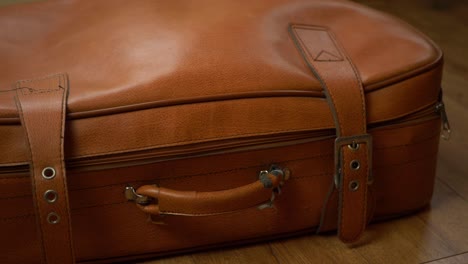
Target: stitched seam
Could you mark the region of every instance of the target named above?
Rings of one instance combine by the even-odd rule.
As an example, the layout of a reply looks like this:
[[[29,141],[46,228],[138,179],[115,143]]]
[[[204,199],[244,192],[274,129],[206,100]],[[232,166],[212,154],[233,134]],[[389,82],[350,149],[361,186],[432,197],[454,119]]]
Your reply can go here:
[[[62,208],[67,218],[67,227],[68,239],[64,242],[68,244],[72,260],[74,257],[72,246],[71,220],[69,204],[68,195],[68,190],[67,190],[64,159],[64,149],[63,145],[64,141],[64,132],[65,128],[64,124],[65,116],[66,103],[67,89],[63,88],[61,95],[61,104],[60,127],[60,142],[59,146],[60,160],[60,167],[62,175],[61,179],[63,191],[65,202]],[[64,77],[62,73],[59,77],[59,87],[65,87],[62,82]],[[60,88],[58,89],[60,92]]]
[[[235,134],[228,137],[221,137],[223,138],[216,137],[202,138],[198,140],[190,141],[179,141],[168,143],[169,144],[157,145],[158,146],[152,145],[144,146],[140,148],[120,150],[115,150],[104,152],[93,152],[87,153],[84,155],[78,157],[80,158],[86,158],[92,155],[100,155],[115,154],[131,152],[136,151],[140,151],[160,148],[165,147],[175,146],[176,144],[183,143],[202,143],[212,139],[230,139],[234,138],[238,136],[261,135],[266,135],[271,134],[277,132],[301,132],[311,130],[309,129],[305,130],[272,130],[261,133],[257,133]],[[379,131],[388,130],[393,130],[391,129],[379,129]],[[425,124],[425,122],[424,122],[420,124]],[[427,122],[432,121],[432,119]],[[383,149],[382,147],[378,149]],[[317,128],[315,127],[310,129]]]
[[[361,206],[362,204],[361,215],[361,225],[359,230],[356,234],[351,240],[352,241],[356,240],[360,235],[364,232],[367,221],[367,201],[368,187],[367,183],[369,174],[373,172],[370,172],[368,166],[368,162],[369,158],[367,156],[367,150],[368,146],[366,144],[366,148],[365,155],[366,155],[365,162],[365,166],[364,171],[367,176],[362,183],[363,187],[361,188],[363,193],[362,197]]]
[[[97,155],[101,156],[111,154],[117,154],[130,152],[134,152],[148,150],[161,148],[165,147],[178,146],[182,143],[188,143],[192,144],[197,143],[203,143],[213,139],[226,140],[235,138],[239,136],[251,136],[249,135],[262,136],[269,135],[275,133],[300,132],[305,132],[310,131],[319,127],[311,127],[313,128],[290,130],[272,130],[266,131],[259,133],[258,132],[234,134],[226,137],[216,137],[218,136],[202,138],[195,140],[190,140],[176,141],[169,143],[165,144],[161,144],[155,145],[155,144],[143,146],[139,148],[127,149],[114,150],[103,152],[89,152],[82,155],[77,158],[87,158],[93,155]]]
[[[330,97],[332,106],[335,112],[336,112],[336,116],[334,115],[333,114],[334,118],[338,124],[340,133],[342,130],[342,125],[340,121],[339,114],[338,110],[335,103],[335,98],[333,94],[328,87],[328,85],[326,81],[322,76],[319,71],[317,67],[314,66],[310,59],[305,56],[306,62],[312,70],[314,72],[319,76],[314,76],[317,78],[322,82],[323,87],[322,87],[325,92],[326,95],[329,95],[326,97]],[[294,35],[297,40],[298,40],[301,47],[301,48],[305,54],[306,55],[307,53],[307,49],[303,41],[300,37],[297,31],[293,26],[294,31]],[[320,61],[319,64],[321,63]]]
[[[20,196],[4,197],[0,198],[0,200],[11,200],[23,198],[28,198],[33,196],[31,195],[22,195]]]
[[[16,180],[18,179],[23,180],[28,179],[26,178],[30,178],[30,176],[19,176],[9,177],[9,176],[4,178],[0,178],[0,181]]]
[[[318,26],[299,24],[295,24],[291,26],[295,31],[296,32],[298,31],[294,29],[312,30],[315,31],[322,31],[328,34],[331,39],[330,33],[329,35],[330,30],[328,27],[322,26]],[[342,54],[336,44],[332,41],[336,51],[338,51],[339,54],[338,54],[342,62],[343,58]],[[312,54],[310,57],[313,58]],[[307,49],[306,49],[307,51],[309,50]],[[310,54],[309,52],[308,54]],[[334,53],[333,55],[335,55]]]
[[[374,150],[383,150],[399,148],[403,148],[411,146],[416,145],[430,141],[434,139],[435,138],[440,136],[440,133],[438,133],[422,140],[415,141],[410,144],[406,144],[398,145],[387,147],[374,148]]]
[[[50,90],[33,90],[32,88],[26,87],[21,87],[17,89],[21,89],[23,95],[27,96],[33,94],[41,94],[57,92],[60,89]],[[29,90],[29,93],[24,93],[24,91],[26,88],[28,92]]]
[[[341,131],[344,135],[343,126],[341,122],[341,121],[339,109],[337,106],[336,102],[336,98],[334,94],[334,89],[330,89],[325,78],[322,78],[323,81],[328,92],[329,93],[332,100],[333,106],[336,112],[336,119],[339,125],[340,133]],[[336,42],[335,41],[334,36],[332,36],[328,30],[326,32],[329,37],[334,44],[336,49],[341,53],[343,53],[338,47]],[[346,63],[346,61],[341,61],[342,63]],[[345,54],[339,54],[342,56]],[[323,76],[321,73],[320,76]]]
[[[72,211],[78,211],[82,209],[85,209],[97,207],[105,207],[107,206],[121,204],[128,203],[128,201],[123,201],[125,202],[110,203],[106,204],[102,204],[94,206],[86,206],[72,209]],[[28,218],[33,217],[36,215],[34,214],[24,214],[26,215],[13,216],[15,217],[0,218],[0,221],[7,221],[22,218]]]
[[[327,29],[323,28],[322,30],[320,27],[320,29],[312,27],[302,26],[294,26],[294,29],[313,30],[316,31],[322,31],[328,34]],[[316,60],[313,55],[310,51],[305,44],[302,39],[300,41],[305,50],[306,54],[308,54],[311,59],[315,61],[318,61],[323,62],[320,60]],[[340,62],[343,61],[343,57],[341,53],[339,53],[339,60],[335,60],[336,62]],[[333,43],[336,51],[340,52],[335,43]],[[326,51],[322,49],[322,50],[316,57],[318,58],[323,51]],[[298,34],[297,30],[294,31]],[[331,54],[334,55],[336,54]]]
[[[358,86],[361,99],[360,105],[361,104],[362,121],[363,128],[362,132],[365,133],[366,131],[366,124],[367,122],[365,114],[365,108],[363,90],[361,84],[359,83],[360,79],[350,59],[345,52],[343,47],[338,44],[334,36],[327,31],[329,37],[338,49],[346,59],[345,66],[351,67],[356,78],[352,78],[353,83]],[[347,168],[343,170],[342,184],[341,189],[342,194],[340,198],[341,209],[340,216],[340,233],[343,234],[344,227],[348,217],[346,216],[347,208],[345,198],[349,192],[344,185],[346,176],[349,173],[345,173],[350,169]],[[329,93],[335,107],[336,115],[336,119],[339,124],[341,132],[346,135],[348,131],[343,131],[343,127],[341,121],[340,115],[339,108],[336,107],[334,93],[334,89],[328,89]],[[365,227],[365,221],[361,221],[363,224],[361,228],[355,237],[351,238],[352,241],[361,234]],[[344,163],[347,164],[349,156],[348,152],[344,152],[340,151],[343,155]],[[362,205],[361,218],[364,213],[366,209],[366,203],[364,200],[361,204]],[[356,173],[360,176],[363,172],[367,175],[369,173],[367,169],[368,158],[366,154],[366,170],[361,173]],[[367,199],[365,192],[362,199]],[[340,236],[344,240],[348,240],[341,235]],[[326,84],[325,80],[322,81]],[[362,190],[366,192],[366,189]],[[362,188],[367,188],[366,186]],[[366,183],[362,183],[363,185]]]
[[[19,109],[20,114],[20,118],[22,122],[24,129],[26,133],[27,140],[31,155],[31,162],[30,167],[31,173],[32,191],[33,201],[34,207],[38,215],[36,218],[36,223],[38,227],[40,233],[39,238],[42,251],[42,255],[46,263],[48,262],[47,259],[43,235],[44,233],[42,227],[41,211],[39,207],[38,202],[36,190],[36,179],[34,165],[34,156],[33,149],[31,145],[29,133],[28,126],[25,121],[24,117],[23,108],[22,108],[20,96],[17,89],[17,105]],[[16,84],[19,85],[19,83]]]
[[[72,209],[71,211],[78,211],[82,209],[86,209],[100,207],[104,207],[113,205],[124,204],[129,203],[129,202],[125,200],[126,201],[111,203],[101,204],[89,206],[85,206],[77,208]]]
[[[157,179],[157,180],[164,181],[177,180],[185,178],[190,178],[199,176],[203,176],[217,174],[225,174],[230,172],[239,171],[251,168],[260,167],[263,165],[256,165],[252,166],[238,168],[227,170],[187,175],[183,175],[175,177],[166,177]],[[428,155],[426,155],[421,158],[393,164],[387,164],[379,166],[374,166],[374,168],[383,168],[398,165],[402,165],[410,163],[415,162],[429,158],[436,154],[437,153],[431,153]],[[311,159],[324,157],[328,156],[332,156],[332,154],[328,153],[319,155],[311,156],[299,159],[288,160],[278,161],[280,163],[292,162]],[[71,191],[75,191],[97,189],[108,188],[113,186],[122,185],[126,183],[118,183],[102,186],[89,187],[85,188],[71,189]],[[382,150],[403,147],[409,147],[413,145],[422,143],[430,140],[435,137],[438,137],[438,134],[434,136],[423,141],[420,141],[413,144],[407,144],[389,147],[387,148],[378,148],[378,150]],[[32,195],[24,195],[20,196],[17,196],[0,198],[0,200],[7,200],[17,198],[29,197]],[[130,183],[145,182],[153,182],[150,180],[145,181],[133,181]],[[23,176],[21,177],[14,177],[17,178],[27,178],[27,176]],[[2,180],[8,180],[7,178]]]
[[[160,182],[192,178],[202,176],[217,175],[222,176],[220,175],[226,174],[237,171],[243,171],[248,169],[264,167],[266,165],[254,165],[252,166],[244,167],[227,170],[204,173],[193,174],[189,175],[183,175],[175,177],[168,177],[149,180],[138,181],[134,181],[131,183],[151,183],[156,180]],[[327,156],[331,156],[331,154],[321,154],[323,155],[318,155],[299,159],[289,160],[278,161],[278,163],[290,163],[307,160],[311,160],[315,158],[319,158]],[[75,189],[72,189],[72,191],[88,190],[93,189],[100,189],[109,187],[114,186],[122,185],[126,185],[128,183],[119,183],[115,184],[95,187]]]
[[[27,215],[22,215],[11,217],[4,218],[0,218],[0,221],[5,222],[16,219],[23,218],[30,218],[36,215],[32,214],[25,214]]]
[[[53,179],[51,179],[51,182],[61,182],[64,196],[66,196],[65,193],[66,187],[63,182],[65,182],[63,178],[64,174],[63,167],[59,164],[55,164],[53,165],[58,165],[60,169],[61,177],[58,175]],[[42,90],[35,92],[37,91],[32,91],[31,94],[35,94],[56,92],[60,90],[48,88],[50,89],[48,89],[43,91]],[[49,85],[53,87],[53,83],[56,83],[56,77],[59,77],[58,81],[60,84],[60,77],[58,76],[54,76],[49,79],[47,79]],[[52,240],[51,242],[50,238],[46,240],[43,241],[47,241],[47,244],[52,245],[57,244]],[[57,147],[58,147],[58,154],[61,155],[61,143],[60,141]],[[60,206],[60,202],[58,202],[56,207],[60,208],[65,209],[66,205],[64,205]],[[46,250],[44,256],[45,254],[46,259],[49,257],[50,251]],[[42,209],[49,210],[49,206],[46,206]],[[63,110],[61,110],[60,117],[62,120],[62,114]],[[60,121],[60,130],[62,125],[61,120]],[[66,220],[68,223],[68,219],[62,219],[65,221]],[[63,95],[62,98],[62,103],[60,104],[63,104]],[[60,194],[60,190],[56,190],[59,192]],[[68,202],[66,201],[66,199],[64,203]],[[37,196],[36,199],[38,199]],[[67,243],[67,241],[64,242]]]
[[[404,165],[423,161],[424,160],[431,158],[431,159],[436,157],[434,156],[438,153],[436,152],[431,155],[425,156],[424,158],[416,159],[409,162],[394,164],[389,164],[385,166],[381,166],[378,168],[392,167],[396,165]],[[321,176],[331,175],[334,173],[324,173],[320,174],[315,174],[306,176],[294,177],[294,176],[289,180],[299,180]],[[127,201],[124,202],[112,203],[101,205],[92,206],[75,208],[71,209],[71,211],[77,211],[84,208],[98,207],[103,206],[113,205],[117,204],[126,203]],[[153,180],[148,180],[144,181],[135,181],[135,183],[152,183],[155,181]],[[114,184],[124,186],[127,184],[123,183],[121,184]],[[6,219],[4,218],[0,218],[0,220]],[[104,188],[108,186],[103,187]]]
[[[301,176],[295,177],[291,177],[289,180],[289,181],[294,180],[301,180],[303,179],[316,177],[321,176],[333,175],[334,172],[323,172],[325,173],[314,174]]]
[[[259,165],[255,165],[246,167],[242,167],[228,170],[217,171],[205,173],[199,173],[195,174],[183,175],[175,177],[167,177],[154,179],[160,181],[166,181],[177,180],[195,177],[202,176],[207,176],[216,174],[221,175],[237,171],[241,171],[258,167],[262,167],[266,166],[261,164]],[[278,161],[278,163],[289,163],[313,159],[317,158],[321,158],[329,156],[332,156],[332,154],[327,153],[325,154],[316,155],[298,159],[286,160]],[[126,185],[127,181],[126,183],[119,183],[102,186],[75,189],[71,189],[71,191],[78,191],[96,189],[110,188],[113,186]],[[138,181],[132,181],[132,183],[137,183],[154,182],[154,180],[142,180]],[[18,196],[14,197],[0,198],[0,200],[5,199],[9,199],[25,197],[29,197],[32,195],[28,195],[24,196]]]
[[[362,82],[359,75],[358,76],[357,70],[351,62],[349,59],[349,63],[355,75],[356,79],[353,79],[353,80],[359,88],[359,91],[361,99],[361,107],[362,121],[363,119],[362,125],[363,125],[362,129],[363,133],[366,133],[367,129],[367,120],[366,116],[365,99],[363,91]]]
[[[413,163],[420,162],[420,161],[432,158],[437,158],[437,155],[438,151],[434,151],[434,152],[428,154],[421,157],[421,158],[410,160],[405,162],[390,164],[385,164],[385,166],[381,165],[382,166],[374,166],[375,169],[380,168],[378,169],[384,168],[393,167],[397,165],[405,165]]]
[[[365,114],[366,114],[365,106],[364,102],[365,102],[362,85],[361,84],[362,82],[353,64],[342,46],[338,44],[338,43],[335,37],[331,32],[327,31],[327,33],[337,49],[338,50],[339,50],[346,59],[343,62],[353,70],[355,77],[356,78],[352,78],[352,80],[359,89],[359,91],[361,99],[361,105],[363,125],[363,133],[365,133],[366,129],[366,124],[367,122]],[[337,112],[337,118],[340,119],[339,116],[338,110],[336,110]]]
[[[355,66],[351,61],[351,60],[347,55],[347,60],[350,66],[353,71],[356,78],[353,78],[353,80],[359,88],[359,91],[361,99],[361,103],[363,126],[363,133],[366,133],[367,127],[366,109],[365,106],[365,98],[362,85],[362,81],[359,75]],[[343,46],[342,49],[344,49]]]
[[[342,177],[341,181],[341,185],[339,189],[338,188],[339,198],[339,202],[338,209],[339,211],[338,216],[340,224],[339,231],[339,236],[342,240],[343,238],[344,223],[345,221],[343,219],[345,208],[346,203],[344,203],[345,197],[345,191],[343,190],[345,187],[345,179],[346,178]],[[347,161],[347,156],[343,155],[343,160],[345,164]],[[343,176],[344,174],[345,173],[343,170]],[[340,151],[341,152],[342,152],[341,148]],[[341,187],[341,191],[340,189]]]
[[[367,206],[367,178],[370,172],[368,168],[368,164],[369,158],[367,154],[367,148],[370,147],[366,145],[364,150],[365,152],[365,166],[364,170],[357,172],[358,176],[365,175],[364,180],[362,183],[363,186],[359,192],[364,192],[362,196],[361,207],[361,214],[358,216],[361,221],[361,225],[357,233],[347,241],[354,241],[361,235],[365,228],[367,216],[366,214]],[[354,65],[342,46],[339,46],[346,59],[347,63],[352,70],[355,78],[351,78],[359,90],[360,98],[362,121],[362,134],[366,133],[367,124],[364,93],[363,92],[362,81]],[[346,219],[348,218],[344,212],[346,212],[345,207],[346,202],[344,199],[344,193],[341,198],[342,207],[341,218],[342,218],[341,225],[341,231],[343,231]],[[347,187],[342,186],[343,190],[342,191],[349,194],[349,190],[344,189]],[[332,41],[337,45],[335,38],[332,38]],[[346,170],[343,170],[343,178],[345,178],[345,174]],[[352,153],[349,154],[352,155]]]
[[[53,74],[38,78],[26,79],[17,81],[17,84],[21,83],[25,83],[32,82],[40,81],[52,78],[57,77],[61,75],[60,73],[55,73],[57,74]]]
[[[173,177],[161,178],[161,180],[171,180],[183,178],[190,178],[194,176],[199,176],[217,174],[225,174],[231,172],[237,171],[254,168],[257,167],[262,167],[265,165],[254,165],[252,166],[238,168],[230,170],[214,172],[205,173],[201,173],[197,174],[180,176],[177,178]],[[299,161],[310,160],[316,158],[320,158],[328,156],[332,156],[332,154],[326,153],[327,154],[316,155],[298,159],[286,160],[278,161],[278,163],[290,163]]]
[[[60,89],[61,88],[49,89],[36,89],[28,87],[21,87],[20,84],[26,83],[30,83],[34,84],[34,82],[41,81],[49,79],[58,78],[60,79],[61,74],[54,74],[39,78],[28,79],[22,80],[17,81],[17,86],[16,90],[21,90],[21,93],[24,95],[37,94],[43,93],[47,93],[54,92]],[[31,92],[28,94],[24,93],[24,88],[29,89],[27,90]]]
[[[414,141],[410,143],[406,144],[396,145],[385,147],[380,147],[378,148],[374,147],[374,150],[384,150],[397,148],[408,147],[422,143],[432,140],[432,139],[440,136],[440,132],[435,134],[429,137],[422,140]],[[4,178],[0,178],[0,182],[3,181],[8,182],[6,181],[18,179],[24,179],[22,180],[29,178],[29,176],[24,176],[10,177],[11,176]],[[324,154],[302,158],[305,159],[316,157],[330,156],[333,154],[329,153],[331,154]],[[211,172],[208,174],[213,173],[217,173],[222,172],[224,171],[218,171],[216,172]],[[284,162],[291,161],[295,161],[293,160],[288,160]],[[179,176],[182,177],[187,177],[187,175],[183,175],[185,176]],[[205,175],[206,174],[200,173],[201,175]],[[80,189],[72,189],[75,190],[82,190]],[[198,174],[194,174],[195,177]],[[5,198],[0,198],[0,200],[3,199]],[[160,178],[163,179],[167,179],[165,178]],[[235,170],[237,169],[232,169]],[[106,185],[109,186],[111,185]],[[84,188],[87,189],[89,188]]]
[[[158,144],[157,146],[153,145],[142,146],[142,147],[129,150],[128,149],[120,150],[114,150],[106,152],[89,152],[79,157],[84,158],[88,157],[92,155],[101,155],[114,154],[123,153],[131,151],[139,151],[167,147],[179,145],[181,143],[202,143],[213,139],[217,139],[222,140],[231,139],[235,138],[239,136],[248,136],[252,135],[259,136],[268,135],[273,133],[300,132],[309,131],[319,127],[312,127],[307,129],[277,130],[272,130],[266,131],[259,133],[258,132],[234,134],[226,137],[222,137],[216,136],[212,137],[200,138],[196,140],[191,140],[175,141],[170,143],[164,144]]]
[[[360,236],[365,228],[366,218],[365,212],[367,205],[367,194],[366,196],[367,188],[367,182],[362,183],[363,187],[361,188],[360,192],[364,192],[363,199],[361,202],[360,215],[361,225],[357,233],[356,233],[351,237],[347,237],[347,234],[342,234],[345,227],[345,223],[349,222],[346,212],[347,204],[345,198],[346,193],[348,197],[350,193],[349,190],[346,190],[346,186],[344,185],[345,181],[343,181],[342,187],[342,193],[340,201],[341,205],[340,222],[340,237],[343,241],[347,242],[351,242]],[[350,161],[349,156],[354,154],[345,151],[344,163],[348,165]],[[367,163],[367,158],[366,163],[365,169],[368,170]],[[346,170],[350,170],[346,166]],[[361,181],[360,177],[357,178]],[[363,221],[362,216],[364,219]],[[348,153],[348,155],[345,154]]]

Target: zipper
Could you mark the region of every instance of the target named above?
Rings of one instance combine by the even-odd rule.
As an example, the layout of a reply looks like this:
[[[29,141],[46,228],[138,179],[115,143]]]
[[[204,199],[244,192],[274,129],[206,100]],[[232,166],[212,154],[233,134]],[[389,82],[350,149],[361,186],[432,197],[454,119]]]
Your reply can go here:
[[[448,141],[450,139],[451,133],[451,129],[447,113],[446,112],[445,104],[444,104],[443,100],[440,100],[436,105],[436,111],[440,114],[441,118],[441,125],[442,131],[441,135],[443,139]]]
[[[220,153],[230,153],[242,151],[255,150],[276,147],[286,146],[320,140],[331,139],[335,137],[334,129],[325,129],[316,131],[303,131],[274,135],[248,137],[248,138],[222,140],[195,144],[183,146],[173,147],[128,153],[115,154],[101,157],[90,157],[74,159],[66,162],[67,168],[78,171],[90,171],[141,165],[164,161],[213,155]],[[399,126],[426,121],[435,118],[438,114],[441,117],[442,137],[447,140],[450,138],[450,126],[444,104],[440,99],[436,104],[431,105],[407,116],[396,119],[369,125],[369,129],[382,129],[394,126]],[[28,172],[28,165],[23,165],[11,166],[0,168],[0,175],[4,174],[6,178],[10,175]]]

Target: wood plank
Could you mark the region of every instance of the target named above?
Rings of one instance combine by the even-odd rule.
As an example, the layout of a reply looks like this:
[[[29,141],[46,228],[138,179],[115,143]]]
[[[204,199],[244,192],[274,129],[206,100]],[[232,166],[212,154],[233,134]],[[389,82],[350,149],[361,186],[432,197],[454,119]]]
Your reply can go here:
[[[419,216],[429,227],[449,244],[451,248],[455,249],[455,253],[459,253],[468,251],[468,202],[462,198],[447,185],[439,180],[437,180],[434,197],[431,204],[431,210],[420,213]]]
[[[444,257],[450,256],[456,253],[446,242],[420,219],[416,216],[412,216],[369,226],[365,233],[365,237],[370,243],[355,249],[370,263],[418,263]]]
[[[314,235],[307,235],[309,236],[298,237],[298,238],[281,241],[272,242],[271,245],[272,251],[277,257],[280,263],[361,263],[369,263],[360,254],[337,239],[335,235],[322,236]]]
[[[468,262],[468,252],[464,253],[441,259],[436,260],[429,262],[423,263],[426,264],[467,264]]]
[[[192,255],[195,263],[212,264],[229,264],[248,263],[271,264],[275,263],[279,263],[276,258],[273,254],[268,244],[265,243],[256,245],[233,248],[208,252],[204,252]]]
[[[191,255],[186,255],[184,256],[178,256],[170,258],[166,258],[155,260],[144,262],[146,264],[194,264],[196,263],[192,257]]]

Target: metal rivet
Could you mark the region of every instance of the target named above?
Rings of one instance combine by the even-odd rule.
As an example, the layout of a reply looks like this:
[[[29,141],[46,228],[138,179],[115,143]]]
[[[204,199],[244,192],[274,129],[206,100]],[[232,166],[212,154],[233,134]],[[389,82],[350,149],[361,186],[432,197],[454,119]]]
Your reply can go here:
[[[358,190],[360,185],[358,180],[354,180],[350,182],[349,185],[349,189],[354,192],[355,191],[357,191]]]
[[[42,177],[49,180],[50,179],[54,178],[56,176],[56,172],[54,168],[50,167],[47,167],[42,170]]]
[[[56,213],[54,212],[52,212],[48,214],[47,219],[48,223],[51,224],[56,224],[60,222],[60,216]]]
[[[352,143],[348,145],[348,148],[352,150],[352,151],[356,151],[360,148],[360,144],[355,142],[354,140]]]
[[[47,190],[44,194],[44,199],[49,203],[53,203],[58,200],[58,195],[56,191],[54,190]]]
[[[359,170],[360,166],[360,162],[358,160],[354,160],[350,162],[350,165],[351,169],[355,170]]]

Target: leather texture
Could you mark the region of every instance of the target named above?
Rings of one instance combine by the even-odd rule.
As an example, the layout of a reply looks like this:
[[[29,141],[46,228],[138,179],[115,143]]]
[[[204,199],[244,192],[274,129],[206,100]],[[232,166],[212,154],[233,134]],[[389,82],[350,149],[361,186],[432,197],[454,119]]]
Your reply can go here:
[[[290,30],[295,41],[312,72],[321,83],[328,100],[334,120],[336,130],[335,153],[336,167],[335,184],[339,194],[339,218],[338,233],[342,241],[349,242],[355,242],[363,233],[367,220],[367,205],[368,201],[367,184],[370,180],[370,172],[371,157],[369,151],[371,141],[370,137],[366,134],[367,126],[366,108],[363,88],[359,74],[340,44],[328,29],[321,27],[291,25]],[[350,144],[339,144],[344,139],[350,139],[352,144],[359,144],[359,148],[353,149],[349,148]],[[357,138],[364,135],[369,141],[363,142]],[[351,167],[353,163],[357,164],[355,170]],[[351,184],[355,184],[356,188],[352,189]]]
[[[274,197],[273,190],[279,187],[284,181],[280,175],[276,176],[271,174],[267,174],[269,184],[267,185],[260,180],[250,184],[232,189],[211,192],[181,191],[148,185],[140,186],[137,191],[138,194],[147,196],[157,200],[157,202],[149,205],[139,205],[144,212],[155,215],[173,215],[196,216],[203,216],[230,213],[236,211],[266,204]]]
[[[22,124],[24,129],[31,159],[30,168],[37,226],[38,239],[42,245],[43,255],[42,255],[44,263],[70,263],[74,261],[69,208],[68,192],[64,159],[64,141],[65,115],[68,90],[68,81],[66,75],[55,75],[39,79],[19,81],[16,86],[16,100]],[[47,197],[47,192],[53,192],[53,196]]]
[[[348,1],[290,0],[260,0],[247,3],[227,0],[183,1],[63,1],[55,0],[0,8],[0,150],[0,171],[0,253],[3,263],[56,263],[133,261],[144,258],[236,243],[241,243],[305,232],[338,230],[342,241],[352,242],[359,238],[368,222],[411,213],[428,205],[432,195],[440,130],[440,117],[437,110],[443,66],[442,53],[433,42],[407,24],[387,15]],[[281,190],[266,189],[258,178],[259,171],[268,170],[272,164],[289,169],[290,177],[284,185],[271,178],[273,188],[279,184]],[[138,206],[125,198],[124,191],[130,184],[140,193],[154,198],[150,205]],[[57,175],[51,180],[44,180],[40,172],[46,167],[53,167]],[[53,203],[46,203],[44,192],[55,189],[58,199]],[[54,225],[44,221],[52,210],[60,216],[60,222]],[[269,200],[274,192],[274,202],[260,211],[257,206]],[[355,151],[347,146],[360,144]]]

